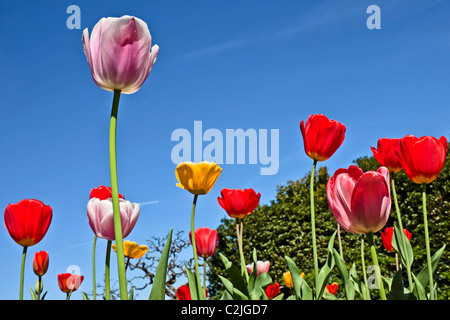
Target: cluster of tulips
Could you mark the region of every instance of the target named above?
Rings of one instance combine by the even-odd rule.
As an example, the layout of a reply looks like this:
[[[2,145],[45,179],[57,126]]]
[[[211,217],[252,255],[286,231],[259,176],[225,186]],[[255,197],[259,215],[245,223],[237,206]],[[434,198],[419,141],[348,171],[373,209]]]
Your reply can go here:
[[[419,138],[409,135],[400,139],[380,139],[376,148],[372,148],[374,156],[381,165],[377,171],[364,172],[356,166],[338,169],[328,181],[326,193],[330,209],[339,227],[329,240],[326,263],[319,269],[317,253],[314,196],[314,177],[317,163],[329,159],[343,143],[346,130],[344,125],[321,114],[313,114],[305,122],[301,121],[300,128],[306,153],[313,161],[310,186],[311,227],[314,269],[314,285],[311,289],[291,257],[286,257],[287,269],[283,276],[285,286],[291,288],[293,294],[286,299],[333,299],[339,288],[337,283],[328,283],[330,272],[335,265],[342,276],[346,299],[353,300],[357,293],[363,299],[371,299],[363,255],[361,256],[364,281],[358,280],[354,264],[348,270],[343,258],[342,246],[339,240],[339,251],[334,248],[335,237],[340,238],[341,228],[348,232],[361,235],[362,249],[366,238],[369,245],[372,262],[375,268],[380,299],[387,299],[388,295],[401,297],[413,295],[417,299],[436,299],[433,273],[445,246],[431,256],[426,207],[426,186],[438,176],[444,164],[448,143],[444,136],[439,139],[429,136]],[[103,18],[95,25],[90,36],[86,28],[83,33],[82,44],[94,82],[101,88],[114,93],[110,121],[109,144],[111,187],[101,186],[91,190],[87,207],[87,218],[94,235],[92,274],[93,298],[96,299],[95,247],[98,238],[107,240],[105,271],[105,298],[110,299],[110,276],[109,264],[111,248],[116,252],[120,299],[133,299],[133,292],[127,288],[126,271],[130,259],[139,259],[148,251],[148,247],[124,239],[131,233],[139,216],[139,204],[128,201],[118,190],[116,155],[116,131],[120,93],[131,94],[139,90],[149,75],[160,48],[153,44],[147,23],[131,15],[118,18]],[[240,269],[219,252],[227,274],[219,276],[224,288],[220,298],[239,300],[283,299],[279,283],[273,281],[269,275],[270,261],[258,261],[256,249],[251,254],[252,262],[247,264],[243,250],[243,220],[258,207],[261,195],[252,189],[232,189],[224,188],[217,199],[219,204],[236,223],[237,244],[240,258]],[[199,163],[187,162],[180,163],[175,170],[177,186],[193,194],[190,238],[193,250],[194,270],[185,269],[189,283],[177,289],[178,300],[205,300],[208,296],[204,271],[201,283],[198,258],[205,260],[215,254],[218,238],[217,231],[206,228],[195,228],[195,212],[198,196],[209,194],[223,170],[217,163],[204,161]],[[410,243],[411,233],[403,228],[395,191],[394,174],[403,169],[413,183],[422,184],[423,210],[427,264],[417,276],[411,273],[413,255]],[[23,299],[23,279],[27,248],[40,242],[48,231],[52,218],[52,208],[36,199],[24,199],[18,203],[7,205],[4,216],[5,226],[14,241],[23,247],[19,299]],[[392,280],[382,276],[373,239],[375,233],[383,229],[388,221],[392,201],[395,205],[398,223],[381,233],[382,241],[386,249],[397,254],[402,264],[397,264],[398,273]],[[164,300],[167,268],[172,235],[170,230],[156,270],[149,299]],[[48,268],[49,258],[47,251],[40,251],[35,254],[32,267],[38,279],[34,290],[29,288],[33,299],[44,299],[42,279]],[[61,273],[57,278],[61,291],[66,293],[66,299],[81,286],[84,275]],[[404,288],[401,276],[403,266],[408,276],[408,286]],[[392,291],[401,287],[401,293]]]

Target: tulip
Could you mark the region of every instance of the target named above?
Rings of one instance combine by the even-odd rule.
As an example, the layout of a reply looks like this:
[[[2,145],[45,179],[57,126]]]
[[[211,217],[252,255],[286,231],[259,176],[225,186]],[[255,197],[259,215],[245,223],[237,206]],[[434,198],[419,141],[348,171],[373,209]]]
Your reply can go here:
[[[49,206],[38,200],[32,199],[25,199],[16,204],[9,204],[6,209],[4,215],[4,221],[8,232],[15,242],[24,247],[32,246],[40,242],[45,235],[50,225],[52,218],[52,208]]]
[[[222,198],[220,197],[217,198],[220,205],[227,213],[230,217],[234,218],[238,218],[242,219],[253,212],[259,204],[261,193],[256,194],[256,192],[252,189],[231,189],[225,188],[221,190],[221,194]]]
[[[301,120],[300,128],[303,138],[305,152],[310,158],[314,160],[311,173],[310,184],[310,205],[311,227],[314,271],[316,288],[317,292],[319,290],[317,277],[319,273],[318,266],[317,243],[316,239],[315,220],[314,187],[315,169],[318,161],[324,161],[330,158],[342,144],[345,138],[346,126],[337,121],[330,120],[325,116],[321,114],[313,115],[315,114],[309,116],[305,123]]]
[[[385,228],[384,232],[385,233],[381,232],[381,237],[383,245],[387,251],[394,253],[396,253],[397,252],[393,246],[392,245],[392,241],[394,229],[393,227],[387,227],[389,228]],[[410,241],[412,235],[408,230],[404,229],[403,230],[403,231],[409,241]]]
[[[8,232],[14,241],[23,247],[22,260],[21,266],[20,281],[19,299],[23,300],[23,291],[24,267],[26,258],[27,248],[36,244],[42,240],[49,228],[52,218],[52,208],[49,206],[38,200],[32,199],[25,199],[15,204],[8,204],[5,210],[4,217],[5,226]]]
[[[391,201],[389,179],[389,172],[385,167],[381,167],[376,171],[369,171],[364,173],[361,169],[356,166],[351,166],[347,169],[338,169],[333,176],[329,180],[327,184],[327,197],[330,208],[337,222],[347,231],[351,233],[360,234],[374,233],[382,229],[388,220],[391,207]]]
[[[321,114],[310,115],[305,123],[301,120],[300,129],[303,137],[305,153],[312,159],[318,161],[324,161],[330,158],[342,144],[344,140],[346,129],[345,125],[344,125],[339,122],[334,120],[330,120],[325,116]]]
[[[126,258],[133,259],[138,259],[142,257],[149,249],[149,247],[145,245],[138,245],[136,242],[132,242],[128,240],[127,240],[123,242],[124,250],[124,255]],[[116,250],[116,245],[112,243],[112,247],[115,252]]]
[[[289,288],[293,288],[293,283],[292,276],[290,271],[286,271],[288,272],[283,273],[283,280],[285,285]]]
[[[335,282],[331,283],[333,284],[326,285],[325,292],[333,295],[337,295],[336,294],[339,288],[339,284]]]
[[[217,245],[218,239],[218,235],[217,230],[213,230],[209,228],[205,227],[206,228],[198,228],[195,232],[196,243],[197,255],[203,258],[207,258],[212,256],[215,252]],[[190,230],[189,235],[191,243],[192,245],[192,238]]]
[[[195,211],[197,200],[199,195],[204,195],[210,192],[222,171],[219,165],[213,162],[204,161],[199,163],[194,163],[189,161],[178,164],[175,170],[176,179],[178,180],[177,186],[188,191],[194,195],[191,213],[191,231],[195,270],[196,291],[201,287],[199,272],[196,240],[194,223],[195,217]],[[207,299],[201,290],[197,292],[197,296],[201,300]]]
[[[268,261],[257,261],[257,277],[266,272],[267,273],[268,273],[270,266],[270,262]],[[253,272],[254,264],[253,262],[252,264],[246,265],[247,271],[250,275]]]
[[[87,207],[88,222],[92,230],[99,238],[103,238],[111,241],[115,241],[115,236],[113,212],[113,203],[111,197],[105,200],[101,200],[97,198],[93,198],[89,200]],[[119,200],[120,207],[120,212],[122,228],[122,237],[124,238],[128,236],[136,224],[139,214],[140,209],[139,204],[122,199]]]
[[[98,198],[101,200],[105,200],[112,197],[111,187],[101,186],[99,186],[99,187],[91,189],[89,199],[94,198]],[[119,193],[118,195],[119,197],[120,198],[124,199],[124,196]]]
[[[380,296],[384,301],[386,298],[377,259],[375,248],[373,242],[373,233],[377,232],[384,227],[389,217],[391,206],[391,202],[389,178],[389,170],[385,167],[381,167],[376,171],[369,171],[364,173],[361,169],[356,166],[351,166],[347,169],[338,169],[333,176],[329,180],[327,184],[327,197],[330,208],[338,224],[345,230],[351,233],[360,234],[365,234],[368,238],[372,260],[376,268],[376,276],[381,284],[380,289]]]
[[[436,179],[443,167],[445,161],[447,149],[447,140],[443,135],[439,140],[434,137],[426,136],[419,138],[412,135],[408,135],[401,139],[400,146],[398,153],[402,166],[410,180],[419,184],[426,184],[430,183]]]
[[[399,172],[402,168],[399,155],[400,139],[396,139],[380,138],[377,143],[377,148],[371,147],[371,149],[375,158],[379,163],[382,166],[386,167],[391,173],[395,173]]]
[[[139,90],[149,75],[159,51],[159,45],[152,46],[152,38],[150,32],[146,23],[140,19],[135,17],[125,15],[119,18],[111,17],[101,19],[94,27],[90,36],[87,27],[83,32],[82,39],[83,49],[90,67],[92,77],[95,83],[101,88],[110,91],[119,90],[124,93],[131,94]]]
[[[58,284],[62,292],[66,293],[67,295],[67,301],[70,297],[70,294],[75,291],[79,289],[84,278],[83,274],[82,276],[75,274],[68,273],[64,273],[62,274],[58,274],[57,278],[58,280]]]
[[[265,290],[265,293],[268,299],[272,299],[278,295],[280,291],[280,287],[279,283],[275,283],[272,285],[273,284],[269,284]]]
[[[177,186],[190,192],[195,195],[203,195],[209,193],[212,188],[217,180],[222,171],[219,165],[213,162],[204,161],[199,163],[194,163],[189,161],[187,162],[183,162],[177,165],[175,173],[178,181]]]
[[[425,237],[430,293],[430,299],[433,300],[435,299],[432,273],[433,273],[430,248],[426,204],[426,186],[437,178],[444,165],[446,157],[448,144],[447,140],[443,135],[440,139],[430,136],[425,136],[418,138],[412,135],[408,135],[401,139],[399,155],[402,166],[410,180],[416,183],[423,185],[422,196]]]
[[[34,273],[38,276],[40,276],[44,275],[47,271],[49,263],[49,257],[48,252],[44,251],[38,251],[40,252],[36,252],[33,261],[33,269]]]
[[[248,274],[245,273],[245,262],[243,254],[242,240],[243,230],[243,223],[238,219],[242,219],[253,212],[259,204],[261,193],[256,194],[256,192],[252,189],[231,189],[225,188],[221,190],[221,194],[222,198],[220,197],[217,198],[220,206],[225,210],[230,217],[237,219],[236,223],[237,237],[239,250],[240,254],[241,264],[241,273],[245,274],[248,279]]]
[[[190,289],[189,285],[182,285],[177,289],[176,294],[178,300],[192,300],[191,297]],[[208,292],[206,288],[205,290],[205,294],[206,298],[208,296]]]

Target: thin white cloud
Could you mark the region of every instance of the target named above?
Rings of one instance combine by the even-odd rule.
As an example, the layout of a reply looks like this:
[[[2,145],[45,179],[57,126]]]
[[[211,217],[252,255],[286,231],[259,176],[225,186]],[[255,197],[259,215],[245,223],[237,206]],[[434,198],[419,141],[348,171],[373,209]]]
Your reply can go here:
[[[372,3],[370,1],[352,0],[341,1],[329,0],[320,3],[306,12],[301,13],[298,18],[278,29],[264,34],[250,37],[241,37],[233,39],[220,43],[208,46],[189,52],[177,57],[177,59],[188,60],[199,58],[238,49],[245,46],[302,34],[323,26],[331,26],[359,16],[361,17],[361,26],[365,28],[365,22],[368,16],[365,9]],[[420,13],[443,2],[443,0],[432,0],[426,1],[410,0],[385,1],[381,0],[377,5],[379,5],[382,13],[388,13],[393,19]]]
[[[152,201],[146,201],[139,203],[140,208],[141,207],[149,205],[158,204],[159,202],[159,200],[154,200]]]

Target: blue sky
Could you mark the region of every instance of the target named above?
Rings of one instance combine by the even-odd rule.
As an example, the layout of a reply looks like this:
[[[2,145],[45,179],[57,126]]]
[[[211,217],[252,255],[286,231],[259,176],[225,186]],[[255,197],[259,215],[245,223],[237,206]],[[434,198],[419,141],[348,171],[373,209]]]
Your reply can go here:
[[[122,95],[119,109],[117,139],[119,191],[130,201],[142,204],[140,216],[135,228],[127,239],[141,243],[153,236],[164,236],[171,230],[189,230],[192,195],[177,187],[171,152],[176,143],[170,140],[172,132],[181,127],[193,133],[194,121],[202,121],[203,129],[216,128],[225,135],[226,129],[279,129],[279,171],[273,175],[260,175],[261,164],[222,164],[223,172],[210,194],[199,197],[196,216],[196,227],[216,228],[225,214],[216,201],[222,188],[253,188],[262,194],[261,203],[265,204],[274,199],[277,185],[302,177],[310,170],[313,161],[304,154],[299,124],[311,114],[322,113],[345,124],[347,128],[345,141],[333,157],[324,163],[332,172],[341,167],[347,167],[358,157],[372,154],[370,148],[382,137],[401,137],[407,134],[449,136],[450,30],[449,3],[442,1],[360,1],[281,1],[270,0],[248,1],[169,1],[1,1],[0,6],[0,75],[0,208],[27,198],[39,199],[53,208],[53,220],[45,239],[28,250],[24,298],[29,299],[28,287],[34,286],[36,278],[30,265],[35,251],[46,250],[50,255],[50,267],[43,279],[50,299],[63,299],[56,282],[57,273],[65,273],[68,266],[77,265],[85,278],[81,291],[92,292],[91,255],[93,234],[87,222],[86,207],[90,188],[109,184],[108,134],[112,94],[94,85],[81,44],[82,30],[87,27],[90,31],[101,17],[134,15],[147,22],[155,44],[161,46],[158,58],[148,79],[136,94]],[[19,295],[19,270],[22,250],[3,229],[0,233],[0,267],[1,299],[17,299]],[[368,30],[366,8],[373,3],[381,8],[381,30]],[[81,29],[68,30],[66,9],[73,3],[81,8]],[[97,280],[102,281],[105,242],[99,239],[97,249]],[[111,259],[112,279],[117,279],[114,254]],[[81,299],[81,294],[76,292],[72,299]],[[146,290],[140,298],[149,296]]]

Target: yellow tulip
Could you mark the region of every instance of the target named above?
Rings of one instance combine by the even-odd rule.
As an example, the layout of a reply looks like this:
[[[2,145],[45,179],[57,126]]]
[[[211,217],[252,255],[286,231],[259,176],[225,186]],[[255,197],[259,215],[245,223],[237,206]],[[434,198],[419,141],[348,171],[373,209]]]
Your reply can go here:
[[[213,162],[204,161],[199,163],[194,163],[189,161],[178,164],[175,171],[176,177],[179,183],[175,185],[190,192],[195,195],[203,195],[209,193],[212,188],[217,180],[222,171],[219,165]]]
[[[285,285],[289,288],[293,288],[293,282],[292,277],[290,271],[283,273],[283,278]],[[304,278],[305,274],[303,273],[301,273],[301,277]]]
[[[137,259],[141,258],[149,249],[146,245],[139,245],[135,242],[131,242],[127,240],[123,242],[124,256],[128,258]],[[115,252],[116,250],[116,245],[114,244],[113,243],[112,247]]]

